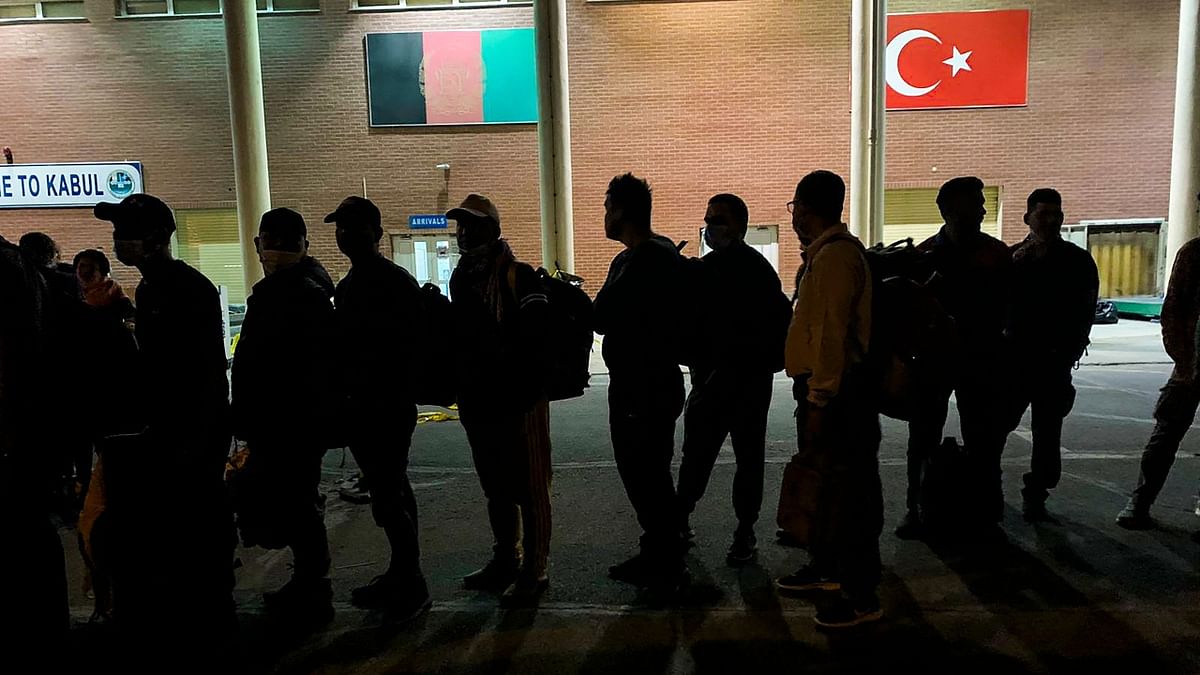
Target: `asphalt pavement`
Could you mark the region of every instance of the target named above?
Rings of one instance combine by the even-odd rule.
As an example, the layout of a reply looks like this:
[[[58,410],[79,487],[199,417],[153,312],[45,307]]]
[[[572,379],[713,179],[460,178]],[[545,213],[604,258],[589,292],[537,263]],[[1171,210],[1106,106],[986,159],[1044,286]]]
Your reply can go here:
[[[606,579],[606,569],[634,552],[639,531],[612,461],[606,414],[607,375],[597,375],[586,397],[553,405],[554,523],[549,589],[539,610],[500,611],[494,597],[461,589],[461,577],[486,562],[492,544],[463,429],[455,420],[422,424],[415,434],[410,471],[420,505],[423,562],[435,601],[431,613],[411,625],[397,626],[348,605],[350,589],[366,582],[386,566],[386,547],[366,508],[338,500],[335,484],[355,469],[347,453],[332,451],[326,458],[327,521],[333,546],[336,619],[326,629],[308,635],[291,635],[262,611],[261,592],[285,583],[289,553],[240,548],[237,590],[245,662],[253,673],[682,673],[905,672],[932,673],[1101,672],[1200,673],[1200,546],[1189,538],[1200,522],[1193,512],[1200,473],[1196,436],[1188,436],[1154,514],[1162,526],[1151,532],[1124,532],[1113,521],[1136,477],[1138,457],[1151,429],[1154,400],[1170,369],[1154,324],[1124,323],[1097,329],[1090,354],[1075,376],[1079,400],[1063,431],[1064,479],[1047,504],[1058,523],[1030,526],[1020,518],[1020,478],[1030,458],[1028,421],[1011,437],[1004,456],[1007,541],[979,549],[898,540],[890,533],[903,512],[905,427],[885,419],[881,458],[887,522],[882,540],[884,622],[840,634],[821,634],[813,625],[814,599],[781,597],[772,588],[772,578],[802,565],[805,554],[773,543],[774,513],[783,467],[794,450],[789,381],[777,378],[768,431],[766,495],[758,532],[761,548],[755,564],[734,570],[723,559],[735,523],[729,498],[734,466],[727,444],[693,522],[698,544],[688,557],[694,585],[677,606],[665,609],[644,605],[634,588]],[[86,618],[90,604],[78,589],[81,572],[70,532],[64,532],[75,615]],[[180,611],[186,611],[186,585],[181,582]],[[952,411],[947,433],[953,435],[958,420]]]

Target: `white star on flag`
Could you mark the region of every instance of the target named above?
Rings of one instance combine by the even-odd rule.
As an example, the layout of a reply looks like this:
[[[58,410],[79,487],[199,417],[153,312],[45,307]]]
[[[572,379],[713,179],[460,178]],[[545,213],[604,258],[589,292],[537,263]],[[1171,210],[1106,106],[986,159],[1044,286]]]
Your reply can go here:
[[[954,46],[952,57],[942,62],[952,67],[952,77],[956,77],[960,71],[965,70],[969,72],[973,71],[968,62],[968,60],[974,52],[970,51],[964,53],[960,52],[957,46]]]

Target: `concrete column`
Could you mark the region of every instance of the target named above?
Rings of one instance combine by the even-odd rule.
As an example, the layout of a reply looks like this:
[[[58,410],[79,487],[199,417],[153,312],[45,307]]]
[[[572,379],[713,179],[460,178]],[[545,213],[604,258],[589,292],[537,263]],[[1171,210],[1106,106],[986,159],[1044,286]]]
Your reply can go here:
[[[1179,250],[1187,241],[1200,235],[1200,201],[1197,196],[1200,191],[1200,43],[1200,0],[1181,0],[1178,53],[1170,197],[1167,233],[1167,269],[1170,270]]]
[[[253,243],[261,216],[271,207],[269,183],[263,90],[256,0],[222,0],[226,38],[227,72],[229,89],[236,195],[243,268],[247,294],[263,274]]]
[[[886,0],[852,0],[851,127],[850,202],[850,230],[868,246],[882,240],[885,103],[884,45],[886,34]]]
[[[566,0],[534,0],[534,18],[539,98],[538,103],[539,116],[538,127],[543,266],[552,273],[556,267],[569,272],[574,272],[573,225],[570,132],[570,121],[566,7]]]

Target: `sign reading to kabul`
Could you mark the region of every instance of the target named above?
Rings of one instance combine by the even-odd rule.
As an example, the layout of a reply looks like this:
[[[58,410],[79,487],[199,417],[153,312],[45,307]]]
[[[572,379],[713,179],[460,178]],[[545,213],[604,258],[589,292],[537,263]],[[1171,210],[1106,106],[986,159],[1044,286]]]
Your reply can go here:
[[[130,195],[143,191],[143,175],[141,162],[120,163],[40,164],[0,164],[0,208],[44,208],[91,207],[100,202],[118,202]]]
[[[888,110],[1027,106],[1029,55],[1030,10],[1013,10],[899,14],[888,15],[885,57],[886,75],[886,106]]]

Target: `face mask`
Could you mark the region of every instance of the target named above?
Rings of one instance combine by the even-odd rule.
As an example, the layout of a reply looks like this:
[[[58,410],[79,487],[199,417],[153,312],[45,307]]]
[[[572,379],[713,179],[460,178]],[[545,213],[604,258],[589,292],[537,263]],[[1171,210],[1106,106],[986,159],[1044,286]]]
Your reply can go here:
[[[145,243],[143,240],[121,239],[114,239],[114,251],[118,260],[127,265],[132,265],[142,260],[145,256]]]
[[[304,257],[306,253],[300,252],[295,252],[266,250],[259,253],[260,260],[262,264],[265,274],[269,275],[279,270],[298,264]]]

